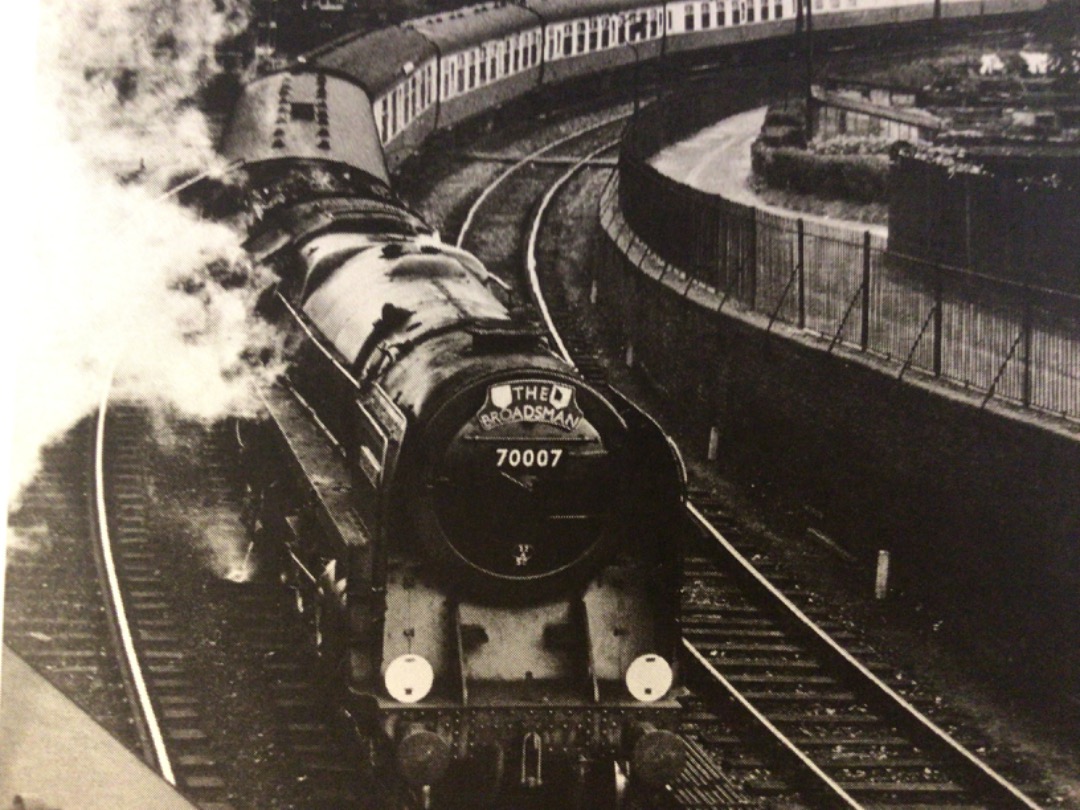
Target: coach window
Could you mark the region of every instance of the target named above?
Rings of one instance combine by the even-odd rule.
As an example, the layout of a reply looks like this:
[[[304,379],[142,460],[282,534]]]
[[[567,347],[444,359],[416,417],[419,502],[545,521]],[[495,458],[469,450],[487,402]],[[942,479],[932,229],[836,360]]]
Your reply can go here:
[[[386,98],[384,96],[379,102],[378,106],[379,110],[380,132],[381,142],[386,143],[388,139],[388,110]]]
[[[576,39],[576,54],[584,53],[586,49],[586,23],[583,21],[578,21],[576,25],[577,38]]]
[[[684,31],[691,32],[695,30],[695,8],[693,4],[687,4],[684,8]]]
[[[774,8],[774,18],[778,20],[783,17],[783,6],[782,2],[776,2]]]
[[[563,35],[562,52],[564,56],[570,56],[573,51],[573,26],[570,24],[566,24],[563,29]]]
[[[589,20],[588,26],[589,30],[588,51],[592,52],[598,49],[599,43],[599,29],[597,19],[594,18]]]
[[[711,7],[709,3],[701,3],[700,7],[701,17],[701,26],[703,29],[707,29],[711,28],[712,21],[711,20]]]
[[[493,46],[489,59],[489,72],[492,82],[497,78],[498,58],[497,60],[498,52],[497,48]],[[501,47],[500,43],[499,47]]]
[[[605,16],[601,21],[601,48],[607,49],[611,43],[610,37],[611,19]]]
[[[649,34],[650,38],[656,38],[658,35],[658,18],[662,16],[654,9],[649,10]]]
[[[761,20],[764,21],[769,19],[769,8],[768,4],[769,0],[761,0]]]
[[[486,83],[487,79],[487,50],[485,46],[480,49],[479,60],[479,82],[482,84]]]

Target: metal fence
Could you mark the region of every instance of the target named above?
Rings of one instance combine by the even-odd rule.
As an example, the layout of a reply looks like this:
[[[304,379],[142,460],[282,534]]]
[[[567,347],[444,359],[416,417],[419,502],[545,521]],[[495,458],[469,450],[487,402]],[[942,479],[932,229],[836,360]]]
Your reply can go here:
[[[1071,419],[1080,418],[1080,296],[1013,282],[889,252],[885,240],[874,235],[765,212],[690,188],[661,174],[647,162],[658,142],[658,125],[647,109],[631,126],[620,155],[619,202],[628,226],[659,258],[716,291],[725,306],[737,306],[768,316],[770,326],[778,321],[814,332],[828,339],[830,352],[840,344],[892,361],[899,379],[915,369],[981,393],[984,406],[993,396]]]

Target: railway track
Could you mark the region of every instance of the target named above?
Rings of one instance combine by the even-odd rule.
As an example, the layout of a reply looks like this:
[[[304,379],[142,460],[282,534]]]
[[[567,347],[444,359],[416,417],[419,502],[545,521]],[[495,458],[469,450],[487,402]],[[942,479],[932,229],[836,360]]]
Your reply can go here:
[[[276,579],[252,574],[231,477],[231,440],[222,430],[184,424],[170,424],[164,441],[152,434],[161,428],[142,407],[121,405],[103,408],[96,426],[86,422],[45,453],[42,472],[28,489],[11,523],[22,539],[10,555],[5,621],[5,640],[33,666],[200,807],[215,810],[234,808],[347,808],[368,806],[357,787],[357,745],[345,721],[324,704],[307,626]]]
[[[688,662],[697,668],[695,681],[705,693],[724,701],[745,718],[747,727],[783,762],[801,792],[828,807],[1034,807],[1038,806],[922,712],[916,704],[925,701],[919,697],[905,698],[885,680],[900,686],[905,681],[861,644],[857,636],[838,626],[822,627],[831,614],[827,605],[808,601],[809,593],[790,580],[785,584],[801,596],[790,598],[757,569],[714,525],[725,518],[714,506],[701,509],[691,503],[690,510],[705,535],[697,553],[686,560],[684,606],[684,646]],[[785,581],[775,571],[770,576]]]
[[[134,750],[138,748],[139,740],[118,663],[112,649],[107,611],[97,579],[90,505],[87,499],[92,486],[88,461],[93,433],[91,420],[84,420],[42,453],[41,470],[22,494],[21,501],[9,516],[4,624],[4,639],[26,662],[96,718],[115,737]]]
[[[117,581],[129,612],[136,654],[143,667],[150,708],[157,712],[165,756],[178,786],[201,807],[218,810],[234,807],[359,807],[354,743],[346,724],[324,702],[305,618],[293,611],[293,601],[272,575],[256,577],[232,482],[230,437],[222,430],[182,424],[172,428],[170,453],[155,452],[145,411],[122,407],[111,414],[101,447],[107,464],[103,480],[104,501],[117,554]],[[175,506],[162,508],[162,496],[176,499]]]
[[[689,518],[702,536],[697,550],[685,560],[684,665],[697,694],[689,699],[684,735],[697,755],[707,751],[710,762],[725,765],[719,781],[730,775],[747,789],[722,796],[714,790],[706,799],[676,785],[673,797],[682,806],[715,806],[750,801],[755,794],[799,795],[814,806],[857,807],[1039,807],[1034,802],[918,709],[919,697],[908,700],[882,679],[904,685],[892,669],[876,659],[864,666],[855,656],[870,653],[848,629],[829,625],[828,606],[807,604],[805,588],[773,569],[769,576],[799,595],[801,607],[753,566],[717,528],[717,523],[737,532],[716,503],[688,504]],[[592,126],[527,155],[500,174],[483,192],[468,213],[458,239],[511,284],[524,265],[530,299],[547,324],[557,349],[593,382],[604,383],[606,371],[580,321],[572,316],[565,288],[537,258],[541,222],[559,190],[594,162],[611,144],[598,143],[606,129]],[[550,182],[537,177],[556,161],[537,169],[536,159],[564,152],[571,147],[578,160],[564,157],[562,171]],[[484,205],[498,213],[484,221],[483,238],[472,239],[470,229]],[[548,264],[559,264],[559,249],[548,244]],[[760,555],[760,547],[747,541],[751,555]],[[524,226],[523,209],[532,212],[530,224]],[[747,756],[748,747],[761,754]]]

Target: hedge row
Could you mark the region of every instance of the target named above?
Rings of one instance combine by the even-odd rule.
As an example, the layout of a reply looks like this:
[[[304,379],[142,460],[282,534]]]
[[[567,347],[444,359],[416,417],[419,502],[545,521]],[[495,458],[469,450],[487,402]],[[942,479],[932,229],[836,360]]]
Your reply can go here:
[[[864,203],[888,201],[889,160],[886,156],[870,155],[821,155],[809,153],[804,150],[787,146],[771,147],[760,139],[752,146],[752,165],[754,173],[771,187]]]

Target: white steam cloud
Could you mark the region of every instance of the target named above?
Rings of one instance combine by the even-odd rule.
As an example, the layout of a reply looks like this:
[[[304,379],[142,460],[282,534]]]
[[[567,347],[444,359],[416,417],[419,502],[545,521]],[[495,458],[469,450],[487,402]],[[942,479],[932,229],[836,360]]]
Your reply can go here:
[[[268,280],[244,262],[238,234],[225,226],[206,223],[162,196],[173,177],[211,170],[217,162],[210,125],[194,104],[200,89],[217,70],[213,46],[246,24],[246,8],[231,0],[41,0],[37,108],[33,123],[33,171],[29,191],[28,266],[7,267],[6,276],[19,276],[21,287],[7,304],[17,306],[11,483],[8,497],[14,497],[36,471],[38,451],[93,408],[114,365],[120,390],[126,396],[204,420],[254,409],[253,384],[263,370],[249,359],[273,344],[273,337],[250,315],[254,299]]]

